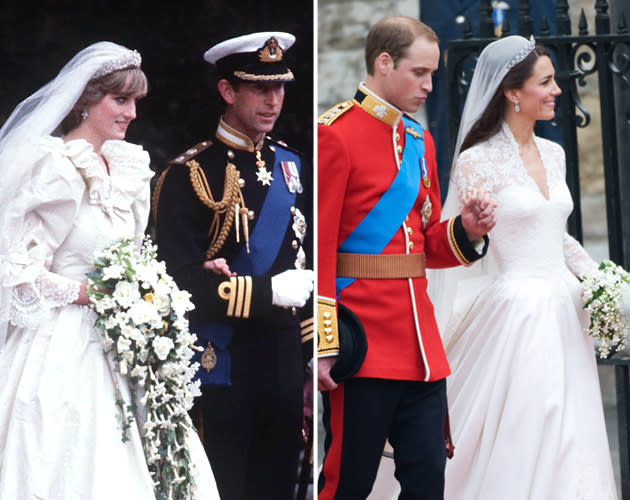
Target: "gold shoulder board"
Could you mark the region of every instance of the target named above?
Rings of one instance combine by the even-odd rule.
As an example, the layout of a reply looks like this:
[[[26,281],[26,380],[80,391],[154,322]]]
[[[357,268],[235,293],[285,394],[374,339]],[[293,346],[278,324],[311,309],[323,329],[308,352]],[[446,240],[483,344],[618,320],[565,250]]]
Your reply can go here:
[[[344,113],[350,109],[353,105],[352,100],[346,100],[334,106],[319,116],[318,123],[324,125],[330,125],[338,118]]]
[[[206,140],[190,148],[183,153],[178,156],[170,161],[169,164],[177,164],[182,165],[201,152],[209,147],[213,144],[211,140]]]

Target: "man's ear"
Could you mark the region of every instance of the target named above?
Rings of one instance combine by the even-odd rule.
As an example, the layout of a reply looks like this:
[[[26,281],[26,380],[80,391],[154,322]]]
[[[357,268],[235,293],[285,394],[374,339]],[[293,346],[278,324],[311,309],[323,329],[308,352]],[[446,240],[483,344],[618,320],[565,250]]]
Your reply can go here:
[[[226,79],[220,79],[217,84],[218,90],[221,96],[227,104],[233,104],[235,99],[235,90],[231,83]]]
[[[374,62],[374,70],[375,74],[385,75],[389,73],[394,67],[394,62],[392,56],[387,52],[381,52],[376,58]]]

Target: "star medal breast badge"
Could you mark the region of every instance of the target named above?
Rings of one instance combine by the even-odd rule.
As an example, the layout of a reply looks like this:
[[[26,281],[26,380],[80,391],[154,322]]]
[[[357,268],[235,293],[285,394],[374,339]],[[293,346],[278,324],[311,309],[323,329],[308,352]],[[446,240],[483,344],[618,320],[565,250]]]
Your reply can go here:
[[[292,161],[281,161],[281,166],[286,185],[291,193],[303,193],[303,187],[300,180],[299,174],[296,163]]]
[[[266,168],[266,162],[262,158],[260,150],[257,150],[255,154],[256,158],[256,162],[257,170],[256,174],[257,176],[257,181],[261,183],[264,186],[269,186],[273,180],[272,174]]]

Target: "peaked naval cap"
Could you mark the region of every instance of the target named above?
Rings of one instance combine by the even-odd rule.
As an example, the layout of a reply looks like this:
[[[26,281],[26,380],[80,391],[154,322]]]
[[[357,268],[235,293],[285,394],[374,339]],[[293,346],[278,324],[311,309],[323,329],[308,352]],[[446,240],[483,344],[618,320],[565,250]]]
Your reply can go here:
[[[286,51],[295,43],[295,37],[291,34],[283,32],[261,32],[241,36],[224,41],[214,46],[205,52],[204,58],[207,62],[216,65],[219,78],[232,77],[248,82],[289,82],[295,79],[286,62]]]

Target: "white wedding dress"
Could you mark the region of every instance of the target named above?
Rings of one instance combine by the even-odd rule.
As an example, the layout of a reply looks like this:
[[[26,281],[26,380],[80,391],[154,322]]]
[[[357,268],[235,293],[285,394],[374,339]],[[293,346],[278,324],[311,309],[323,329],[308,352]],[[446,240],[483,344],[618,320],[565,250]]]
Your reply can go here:
[[[497,224],[490,234],[490,270],[485,277],[459,281],[452,316],[443,333],[446,351],[453,372],[447,383],[452,432],[456,450],[446,469],[446,500],[611,500],[617,498],[604,420],[593,342],[584,330],[589,321],[582,304],[581,289],[577,278],[597,266],[579,244],[564,231],[573,204],[565,180],[565,161],[563,148],[553,142],[537,137],[535,141],[546,171],[549,200],[545,198],[522,164],[517,145],[507,125],[503,124],[501,133],[459,155],[454,182],[460,196],[475,186],[487,190],[497,201]]]
[[[85,282],[95,252],[123,237],[142,238],[148,217],[150,168],[148,155],[141,147],[121,141],[108,141],[101,149],[111,171],[108,176],[91,145],[82,139],[65,143],[60,138],[45,137],[40,146],[41,152],[28,185],[21,192],[28,218],[28,230],[8,259],[0,263],[5,288],[12,280],[11,325],[5,345],[0,347],[0,500],[154,500],[153,486],[144,457],[139,428],[134,424],[128,433],[131,440],[123,444],[115,397],[115,378],[126,401],[130,400],[127,380],[111,369],[101,345],[100,334],[94,327],[95,314],[89,307],[71,304],[78,296],[80,282]],[[194,432],[189,436],[188,443],[196,474],[197,500],[217,500],[218,496],[213,475],[198,436]]]
[[[578,277],[597,267],[580,245],[564,231],[573,205],[565,180],[565,153],[559,145],[545,139],[534,138],[547,174],[549,199],[545,198],[522,164],[517,145],[506,123],[501,131],[492,138],[461,153],[453,177],[459,197],[474,187],[483,188],[497,200],[497,224],[490,234],[490,254],[470,268],[447,269],[440,277],[429,275],[429,287],[433,286],[436,311],[452,373],[447,382],[451,429],[455,447],[454,459],[447,460],[445,500],[617,500],[604,419],[593,342],[584,330],[589,320],[583,308]],[[391,476],[392,460],[384,457],[371,500],[397,499],[399,487]]]

